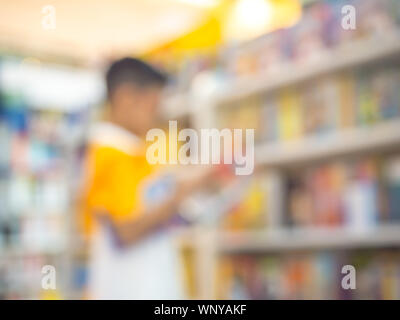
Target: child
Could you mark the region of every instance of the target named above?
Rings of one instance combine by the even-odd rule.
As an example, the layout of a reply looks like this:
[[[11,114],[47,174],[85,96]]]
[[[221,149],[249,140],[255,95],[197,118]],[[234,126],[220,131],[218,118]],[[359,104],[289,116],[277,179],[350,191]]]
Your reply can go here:
[[[160,166],[150,165],[146,159],[145,139],[147,131],[155,126],[158,106],[166,77],[157,70],[139,60],[131,58],[125,58],[113,63],[106,74],[106,79],[110,109],[108,121],[96,125],[91,135],[87,161],[87,174],[83,203],[83,222],[86,234],[90,236],[90,252],[89,297],[95,299],[178,299],[183,297],[178,253],[174,245],[169,222],[177,213],[179,204],[189,195],[204,185],[213,173],[208,169],[202,169],[188,180],[177,180],[175,176],[164,172]]]

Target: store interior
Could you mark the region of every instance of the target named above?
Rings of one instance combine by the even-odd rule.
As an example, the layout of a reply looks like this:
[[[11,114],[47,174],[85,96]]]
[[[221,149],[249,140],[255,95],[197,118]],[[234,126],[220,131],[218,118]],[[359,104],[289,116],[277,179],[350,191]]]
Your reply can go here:
[[[102,115],[105,102],[104,70],[111,60],[125,56],[139,57],[167,71],[171,76],[161,107],[164,120],[177,120],[179,128],[255,129],[255,170],[252,175],[238,178],[240,187],[210,195],[205,213],[195,217],[191,224],[176,233],[176,244],[185,266],[184,272],[186,299],[400,299],[400,0],[86,0],[82,1],[0,0],[0,299],[87,299],[88,252],[77,225],[77,204],[84,169],[82,165],[90,127]],[[40,286],[43,265],[54,265],[57,271],[57,289],[45,290]],[[347,290],[341,285],[345,265],[354,266],[357,273],[357,290]],[[343,20],[348,13],[342,9],[349,5],[355,9],[355,27],[344,25]]]

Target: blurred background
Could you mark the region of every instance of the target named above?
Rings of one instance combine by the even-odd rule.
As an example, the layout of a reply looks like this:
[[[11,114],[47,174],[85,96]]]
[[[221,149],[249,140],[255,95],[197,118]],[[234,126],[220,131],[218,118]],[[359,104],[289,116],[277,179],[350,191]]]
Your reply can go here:
[[[400,0],[209,0],[18,0],[12,1],[0,0],[0,299],[87,299],[87,251],[76,225],[76,202],[82,177],[82,160],[91,123],[101,115],[105,96],[103,73],[108,62],[124,55],[142,57],[174,75],[164,97],[162,109],[165,119],[177,119],[180,127],[207,128],[255,128],[257,172],[247,179],[233,208],[222,215],[209,214],[177,235],[177,245],[185,262],[186,298],[236,299],[400,299],[400,117]],[[57,290],[41,290],[42,265],[55,265],[57,272]],[[343,265],[354,265],[357,273],[357,290],[342,290]],[[356,28],[347,30],[342,25],[344,5],[352,5],[356,10]]]

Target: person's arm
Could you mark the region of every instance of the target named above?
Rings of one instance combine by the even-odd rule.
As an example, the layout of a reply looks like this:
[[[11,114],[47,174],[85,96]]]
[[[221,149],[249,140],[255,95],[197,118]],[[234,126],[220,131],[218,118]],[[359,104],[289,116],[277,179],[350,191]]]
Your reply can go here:
[[[142,239],[162,225],[171,219],[174,215],[178,213],[178,206],[188,195],[200,188],[209,181],[213,170],[208,170],[196,177],[187,181],[183,181],[179,183],[173,195],[167,200],[156,207],[140,213],[137,215],[138,217],[130,221],[118,222],[113,221],[108,213],[100,210],[94,214],[103,222],[106,223],[111,227],[119,242],[123,246],[128,246],[137,242]]]

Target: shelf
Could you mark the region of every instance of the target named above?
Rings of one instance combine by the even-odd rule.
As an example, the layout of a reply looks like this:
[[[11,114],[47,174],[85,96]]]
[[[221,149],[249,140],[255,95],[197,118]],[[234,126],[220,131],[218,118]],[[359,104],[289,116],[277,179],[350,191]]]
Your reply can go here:
[[[355,67],[392,57],[400,54],[400,37],[395,34],[384,37],[365,39],[352,42],[335,49],[327,50],[321,54],[318,59],[314,59],[302,64],[290,63],[283,65],[279,68],[279,72],[270,73],[270,72],[228,81],[224,89],[220,90],[212,96],[213,105],[217,106],[222,104],[226,104],[258,93],[265,93],[290,85],[311,79],[320,75],[330,73],[348,68]],[[191,107],[191,99],[188,94],[183,92],[171,94],[165,98],[163,104],[163,112],[168,118],[175,119],[190,116],[193,111]]]
[[[301,64],[289,63],[279,68],[279,71],[272,73],[270,72],[234,80],[227,84],[226,88],[217,94],[215,98],[216,104],[224,104],[262,92],[264,93],[286,86],[305,81],[317,76],[352,67],[355,67],[400,54],[400,40],[397,34],[384,37],[354,41],[335,49],[324,51],[319,58]]]
[[[52,257],[59,256],[65,254],[66,250],[58,248],[48,249],[32,249],[12,248],[0,248],[0,262],[2,259],[19,258],[20,258],[32,256],[54,256]]]
[[[389,146],[400,145],[400,120],[396,119],[369,126],[353,128],[322,136],[316,136],[288,142],[270,143],[258,146],[255,151],[256,157],[256,161],[260,164],[270,166],[281,166],[308,161],[321,159],[327,157],[385,148]]]
[[[283,251],[306,250],[333,249],[352,249],[371,248],[394,247],[400,247],[400,225],[383,225],[385,226],[373,227],[369,230],[361,230],[357,232],[353,230],[342,228],[333,229],[313,228],[308,228],[286,229],[278,231],[236,232],[223,232],[218,235],[219,251],[226,253],[255,252],[268,252]]]

